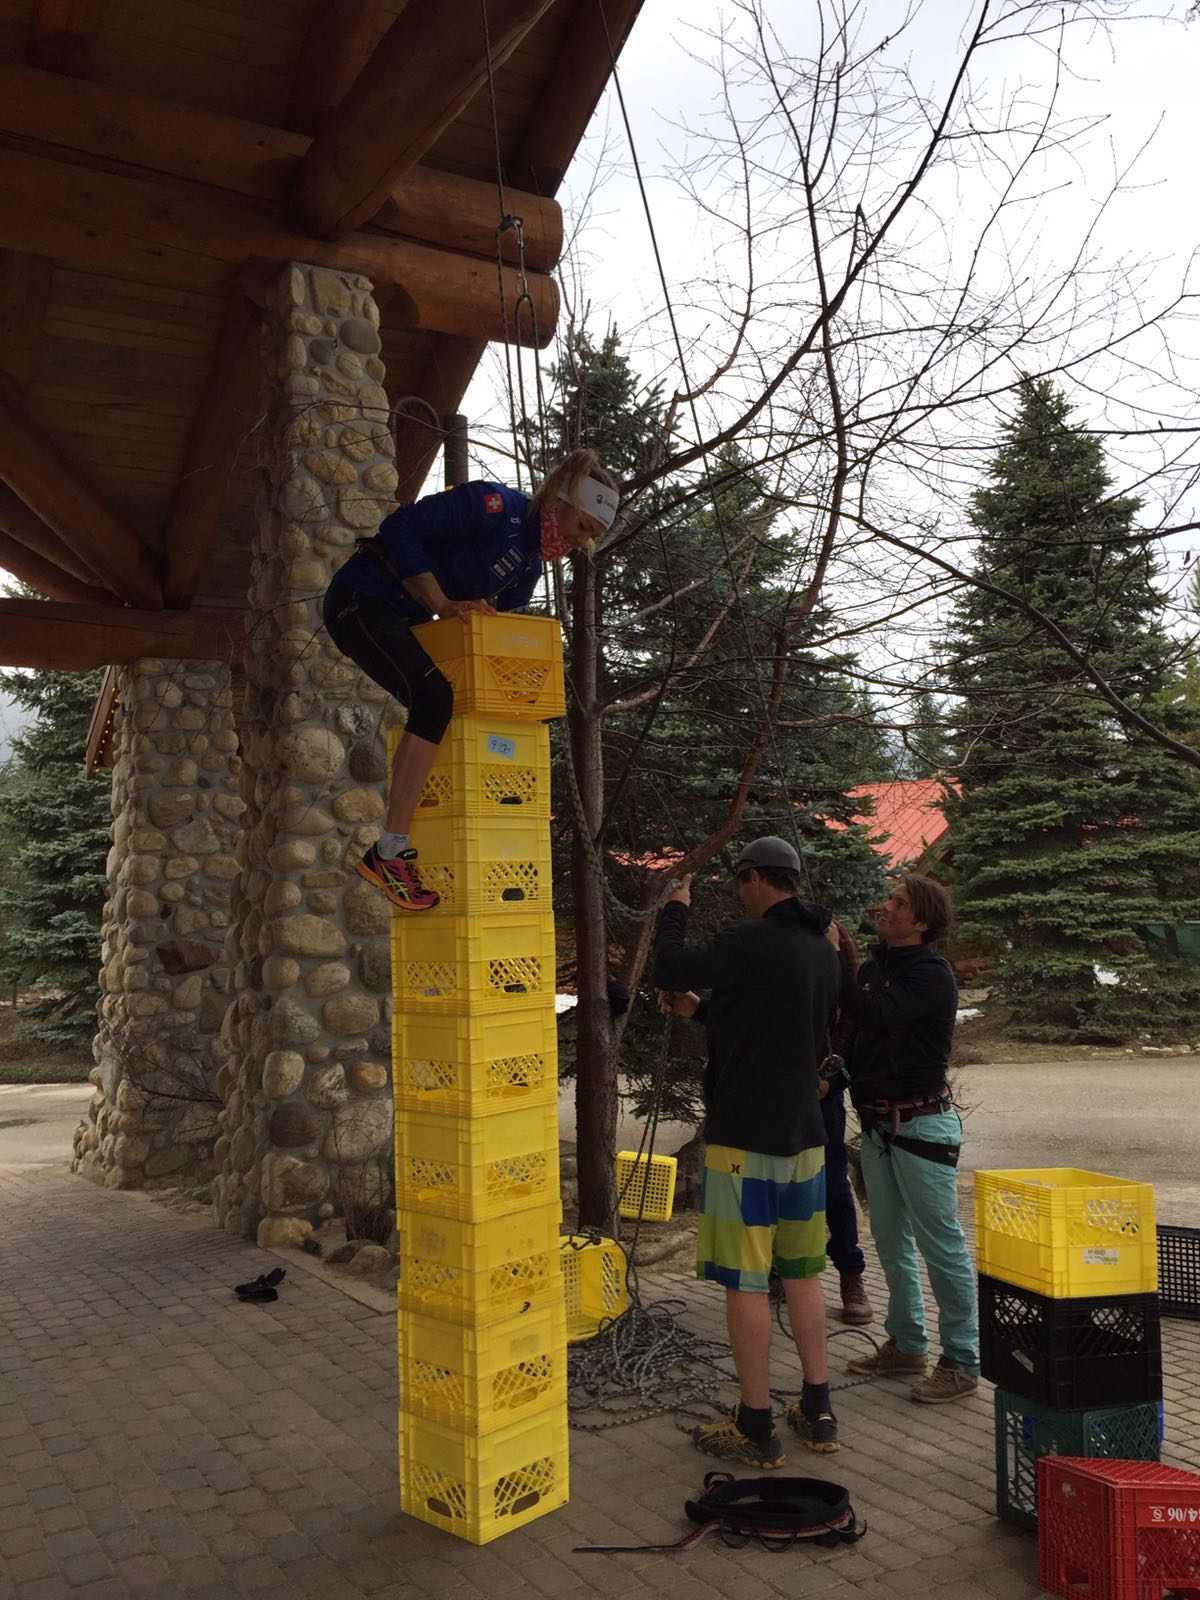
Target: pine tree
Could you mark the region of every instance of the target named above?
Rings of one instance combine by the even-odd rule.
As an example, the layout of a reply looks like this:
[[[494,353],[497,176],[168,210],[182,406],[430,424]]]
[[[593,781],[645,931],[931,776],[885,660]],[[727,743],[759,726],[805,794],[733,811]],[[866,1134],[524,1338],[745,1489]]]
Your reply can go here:
[[[23,1033],[49,1043],[84,1043],[93,1033],[101,919],[106,890],[105,866],[111,826],[109,775],[87,775],[84,765],[84,741],[101,673],[32,672],[0,674],[0,686],[19,704],[35,714],[33,722],[13,740],[13,755],[0,786],[0,827],[8,868],[0,895],[0,920],[4,932],[0,978],[6,986],[43,996],[35,1005],[23,1009]]]
[[[1044,631],[999,597],[972,587],[956,608],[947,664],[958,702],[958,769],[962,797],[950,805],[961,932],[991,948],[996,958],[995,994],[1012,1008],[1008,1031],[1021,1037],[1104,1041],[1142,1032],[1160,1033],[1195,1007],[1197,974],[1169,954],[1154,951],[1147,925],[1192,920],[1200,902],[1200,787],[1194,770],[1121,727],[1081,672]],[[971,520],[979,532],[975,574],[1025,598],[1060,626],[1123,697],[1136,707],[1151,706],[1170,677],[1172,646],[1161,624],[1162,602],[1147,541],[1133,527],[1139,501],[1112,493],[1099,440],[1071,427],[1065,397],[1047,380],[1026,379],[984,487],[972,497]]]

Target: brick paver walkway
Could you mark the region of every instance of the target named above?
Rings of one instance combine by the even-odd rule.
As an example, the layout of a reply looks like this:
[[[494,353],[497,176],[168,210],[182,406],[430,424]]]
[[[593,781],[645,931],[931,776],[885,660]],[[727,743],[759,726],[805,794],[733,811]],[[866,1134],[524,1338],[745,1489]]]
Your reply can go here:
[[[480,1549],[399,1515],[395,1482],[395,1318],[295,1269],[274,1305],[239,1305],[229,1287],[269,1265],[259,1251],[139,1195],[108,1193],[47,1167],[0,1173],[0,1600],[224,1600],[244,1596],[337,1600],[532,1595],[719,1597],[815,1596],[875,1600],[935,1591],[955,1600],[1018,1600],[1036,1595],[1034,1539],[995,1521],[990,1392],[951,1407],[915,1408],[897,1385],[858,1386],[837,1397],[846,1449],[826,1464],[792,1449],[791,1470],[826,1473],[847,1484],[871,1531],[857,1547],[769,1554],[754,1546],[730,1551],[714,1540],[686,1554],[599,1556],[572,1553],[577,1542],[674,1540],[684,1529],[682,1501],[698,1490],[706,1465],[667,1417],[573,1438],[570,1506]],[[1200,1324],[1168,1323],[1168,1460],[1200,1468],[1200,1413],[1195,1392]],[[642,1275],[646,1297],[686,1296],[688,1326],[721,1339],[720,1296],[700,1285]],[[780,1360],[780,1386],[799,1386],[795,1366]]]

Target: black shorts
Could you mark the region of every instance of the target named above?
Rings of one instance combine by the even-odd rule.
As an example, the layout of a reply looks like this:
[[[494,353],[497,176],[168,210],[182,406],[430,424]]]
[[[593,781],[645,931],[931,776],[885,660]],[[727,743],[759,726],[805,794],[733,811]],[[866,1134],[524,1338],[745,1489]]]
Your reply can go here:
[[[413,636],[411,624],[401,613],[374,595],[360,593],[334,580],[326,594],[323,607],[324,626],[340,652],[357,664],[369,677],[408,709],[407,731],[431,743],[440,743],[450,719],[453,705],[452,686]]]

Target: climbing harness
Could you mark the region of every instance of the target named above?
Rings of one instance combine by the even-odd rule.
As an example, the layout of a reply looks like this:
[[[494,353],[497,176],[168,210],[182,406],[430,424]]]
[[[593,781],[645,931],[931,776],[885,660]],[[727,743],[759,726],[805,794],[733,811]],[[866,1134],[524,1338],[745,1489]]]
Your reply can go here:
[[[707,1473],[700,1496],[685,1503],[684,1513],[697,1527],[674,1543],[639,1545],[598,1544],[575,1546],[576,1553],[618,1553],[669,1552],[693,1549],[714,1531],[728,1547],[739,1548],[754,1538],[767,1550],[775,1554],[807,1541],[825,1548],[859,1541],[867,1527],[859,1523],[845,1487],[824,1479],[770,1476],[739,1480],[726,1472]]]
[[[943,1112],[953,1106],[953,1096],[948,1086],[943,1085],[935,1094],[903,1100],[878,1099],[856,1107],[864,1135],[877,1132],[887,1154],[894,1148],[949,1167],[957,1167],[961,1148],[959,1143],[934,1142],[910,1138],[899,1134],[900,1125],[914,1118]]]

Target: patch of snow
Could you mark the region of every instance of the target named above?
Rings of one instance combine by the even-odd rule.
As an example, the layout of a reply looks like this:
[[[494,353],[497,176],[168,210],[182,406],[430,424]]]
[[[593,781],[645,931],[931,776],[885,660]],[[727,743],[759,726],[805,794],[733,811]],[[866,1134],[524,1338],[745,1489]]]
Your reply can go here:
[[[565,994],[561,993],[555,995],[555,1008],[556,1014],[560,1014],[576,1006],[577,1002],[577,996],[573,994]]]
[[[1093,968],[1096,980],[1099,984],[1111,986],[1119,984],[1120,980],[1118,975],[1100,967],[1098,965]]]
[[[966,1007],[958,1010],[956,1014],[956,1022],[960,1023],[976,1019],[982,1015],[981,1009],[977,1007]]]

